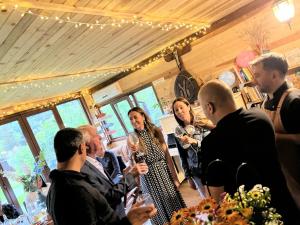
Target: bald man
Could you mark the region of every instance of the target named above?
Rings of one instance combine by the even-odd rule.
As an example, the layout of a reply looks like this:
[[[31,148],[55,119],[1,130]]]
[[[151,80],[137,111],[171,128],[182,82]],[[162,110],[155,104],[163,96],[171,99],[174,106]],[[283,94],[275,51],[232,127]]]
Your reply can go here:
[[[254,184],[261,184],[270,188],[272,197],[272,204],[283,216],[285,224],[300,224],[297,220],[297,209],[287,189],[286,182],[281,170],[277,157],[275,145],[275,137],[272,124],[266,114],[261,111],[255,110],[247,111],[242,108],[238,109],[235,103],[231,89],[223,83],[217,80],[213,80],[205,84],[200,90],[198,97],[205,114],[216,126],[209,135],[204,138],[202,142],[202,171],[204,171],[202,178],[202,182],[207,185],[209,191],[214,198],[218,200],[221,193],[225,191],[231,194],[237,191],[238,186],[244,184],[248,189],[252,188]]]

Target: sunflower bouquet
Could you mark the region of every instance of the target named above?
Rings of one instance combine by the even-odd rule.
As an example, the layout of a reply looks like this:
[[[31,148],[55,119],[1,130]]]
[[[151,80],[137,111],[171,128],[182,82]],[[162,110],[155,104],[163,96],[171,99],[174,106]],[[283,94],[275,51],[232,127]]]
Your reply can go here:
[[[222,201],[218,204],[213,198],[208,198],[204,199],[196,206],[189,208],[183,208],[173,214],[170,223],[167,225],[282,225],[281,217],[274,208],[270,207],[271,197],[269,188],[256,185],[249,191],[245,191],[243,184],[233,196],[226,194]]]

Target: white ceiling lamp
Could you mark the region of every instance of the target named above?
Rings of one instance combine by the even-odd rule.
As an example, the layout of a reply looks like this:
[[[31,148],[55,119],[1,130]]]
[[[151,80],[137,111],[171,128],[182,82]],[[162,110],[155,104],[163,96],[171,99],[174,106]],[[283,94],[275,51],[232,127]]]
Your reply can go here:
[[[290,22],[293,17],[294,17],[295,13],[295,9],[294,5],[293,0],[276,0],[273,5],[273,12],[276,18],[281,22],[285,22],[289,24],[290,27]]]

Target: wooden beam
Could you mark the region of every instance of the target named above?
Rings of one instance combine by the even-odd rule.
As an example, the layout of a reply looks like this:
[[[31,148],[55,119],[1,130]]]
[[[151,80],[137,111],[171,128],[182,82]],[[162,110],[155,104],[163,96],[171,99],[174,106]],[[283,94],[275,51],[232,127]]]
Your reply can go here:
[[[28,79],[17,80],[1,82],[0,81],[0,85],[7,85],[19,83],[24,83],[29,82],[46,80],[53,79],[63,78],[71,76],[80,76],[89,75],[95,73],[104,73],[111,72],[113,73],[116,69],[116,71],[121,70],[128,68],[130,68],[130,66],[124,66],[126,67],[121,67],[103,68],[98,68],[84,71],[80,71],[66,74],[58,74],[50,76],[36,77]]]
[[[131,20],[136,19],[142,21],[150,21],[162,23],[174,23],[178,24],[181,23],[201,26],[202,25],[208,25],[208,23],[201,21],[187,20],[183,20],[180,18],[170,18],[166,15],[165,17],[151,16],[144,14],[138,13],[138,14],[126,12],[121,12],[102,9],[91,8],[85,7],[77,7],[73,5],[70,5],[44,2],[32,0],[4,0],[8,4],[15,5],[17,4],[19,8],[36,9],[59,12],[64,13],[73,13],[89,15],[108,17],[115,19],[124,19]]]
[[[188,39],[191,37],[198,37],[196,38],[199,39],[194,42],[201,41],[207,37],[212,37],[222,32],[227,29],[228,29],[234,24],[236,24],[242,22],[242,21],[247,19],[252,15],[258,12],[264,8],[271,5],[273,2],[273,0],[263,0],[265,1],[258,0],[254,0],[254,1],[244,6],[232,13],[220,19],[213,23],[212,24],[210,28],[208,29],[206,34],[201,33],[197,34],[194,33],[187,37],[177,42],[177,43],[181,43],[184,39]],[[124,72],[126,73],[121,73],[114,77],[104,82],[99,84],[92,88],[91,87],[91,92],[93,93],[98,90],[103,88],[123,78],[133,72]],[[137,64],[141,66],[147,63],[149,59],[150,59],[159,55],[161,53],[157,53]]]

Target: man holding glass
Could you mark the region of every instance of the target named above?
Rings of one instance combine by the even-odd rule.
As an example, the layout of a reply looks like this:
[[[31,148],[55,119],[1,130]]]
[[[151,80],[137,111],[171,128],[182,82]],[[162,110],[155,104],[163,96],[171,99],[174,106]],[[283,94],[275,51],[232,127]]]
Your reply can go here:
[[[57,169],[51,171],[50,176],[52,183],[47,198],[47,209],[53,220],[56,225],[72,224],[81,225],[96,225],[105,224],[112,225],[125,224],[141,225],[157,212],[153,205],[142,207],[134,205],[126,217],[119,219],[102,194],[93,186],[93,182],[88,175],[83,174],[80,171],[86,159],[86,151],[85,138],[79,130],[71,128],[66,128],[57,132],[54,139],[54,146],[57,159]]]
[[[104,157],[105,150],[101,140],[101,136],[97,133],[97,129],[90,125],[85,125],[78,128],[82,133],[87,140],[86,144],[87,146],[87,157],[86,161],[81,170],[82,173],[89,175],[93,182],[93,186],[99,190],[103,194],[110,205],[115,211],[120,218],[125,217],[125,211],[124,204],[122,198],[132,189],[136,186],[135,178],[140,174],[144,174],[148,171],[148,167],[145,163],[141,163],[134,165],[132,169],[126,174],[124,176],[125,179],[117,184],[115,184],[109,175],[104,169],[102,165],[95,157]]]

